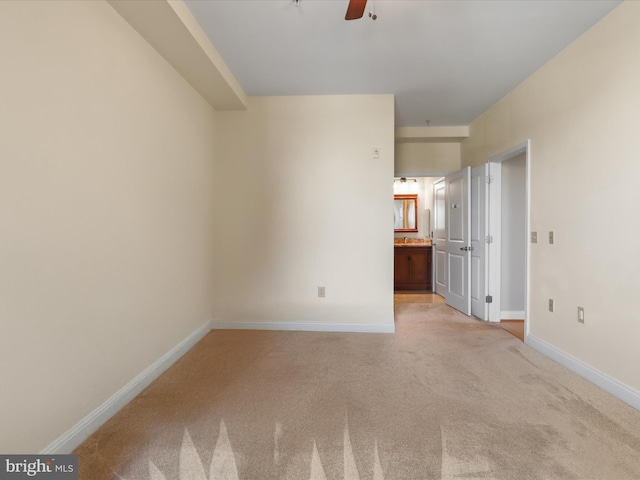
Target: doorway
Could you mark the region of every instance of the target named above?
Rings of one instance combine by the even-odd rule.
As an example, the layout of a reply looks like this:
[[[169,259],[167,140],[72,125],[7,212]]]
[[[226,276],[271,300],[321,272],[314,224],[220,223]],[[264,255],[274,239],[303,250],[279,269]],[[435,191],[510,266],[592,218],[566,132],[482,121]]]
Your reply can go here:
[[[407,229],[394,230],[394,295],[395,303],[434,303],[443,297],[433,296],[435,290],[433,280],[434,280],[432,248],[432,242],[434,230],[434,204],[433,183],[442,177],[416,175],[409,177],[394,177],[394,197],[416,195],[415,228],[411,230]]]
[[[471,301],[471,314],[481,319],[496,322],[509,320],[519,322],[512,326],[523,331],[522,337],[528,336],[528,278],[529,264],[528,241],[530,232],[529,209],[529,140],[489,159],[488,163],[472,169],[469,176],[471,187],[469,191],[470,234],[455,251],[459,256],[467,254],[471,261],[461,278],[471,278],[469,289],[460,288]],[[466,204],[452,194],[449,180],[459,178],[468,168],[449,175],[434,185],[434,190],[436,257],[433,263],[436,267],[435,286],[437,292],[442,291],[449,304],[450,288],[448,284],[450,262],[446,261],[447,251],[438,256],[440,244],[448,245],[451,221],[447,218],[440,221],[440,210],[448,217]],[[465,302],[464,308],[452,305],[463,313],[470,314]],[[438,208],[438,197],[443,199],[444,208]],[[439,275],[440,264],[443,275]],[[447,228],[439,228],[440,223]]]
[[[489,306],[489,320],[496,322],[504,322],[505,329],[522,331],[522,336],[525,341],[529,331],[528,316],[528,280],[529,262],[528,239],[530,234],[529,195],[529,140],[493,157],[489,161],[490,178],[489,211],[489,228],[491,240],[489,244],[489,290],[493,301]]]

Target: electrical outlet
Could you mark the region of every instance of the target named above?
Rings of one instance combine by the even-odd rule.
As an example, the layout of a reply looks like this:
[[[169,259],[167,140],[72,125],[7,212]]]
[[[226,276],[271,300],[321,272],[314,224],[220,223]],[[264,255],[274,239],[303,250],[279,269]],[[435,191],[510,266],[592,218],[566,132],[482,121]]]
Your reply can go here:
[[[549,233],[549,244],[554,244],[554,233],[555,232],[551,231]]]
[[[537,232],[533,231],[531,233],[531,243],[537,243]]]
[[[376,148],[373,149],[372,156],[373,159],[379,159],[380,157],[380,149],[376,147]]]
[[[550,312],[553,312],[554,310],[554,301],[553,299],[549,299],[548,304],[548,308]]]
[[[326,296],[326,290],[324,286],[318,286],[318,297],[322,297],[322,298]]]
[[[578,322],[584,324],[584,308],[579,306],[578,307]]]

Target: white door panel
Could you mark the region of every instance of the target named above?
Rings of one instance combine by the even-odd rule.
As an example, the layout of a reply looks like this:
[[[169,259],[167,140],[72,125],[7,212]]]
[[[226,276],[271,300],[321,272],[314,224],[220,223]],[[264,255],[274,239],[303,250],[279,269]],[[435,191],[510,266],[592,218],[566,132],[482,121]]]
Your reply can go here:
[[[465,294],[464,281],[465,277],[466,261],[465,256],[452,253],[448,255],[448,270],[450,273],[448,280],[448,284],[449,292],[457,296],[463,297]]]
[[[460,242],[464,242],[465,230],[466,211],[464,203],[465,180],[464,175],[457,178],[448,179],[449,208],[447,209],[448,233],[447,241]]]

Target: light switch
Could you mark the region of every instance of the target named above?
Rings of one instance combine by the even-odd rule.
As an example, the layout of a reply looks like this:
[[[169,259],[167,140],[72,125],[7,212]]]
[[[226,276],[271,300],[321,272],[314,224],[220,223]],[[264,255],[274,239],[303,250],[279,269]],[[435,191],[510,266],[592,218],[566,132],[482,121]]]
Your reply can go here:
[[[533,231],[531,233],[531,243],[537,243],[537,232]]]

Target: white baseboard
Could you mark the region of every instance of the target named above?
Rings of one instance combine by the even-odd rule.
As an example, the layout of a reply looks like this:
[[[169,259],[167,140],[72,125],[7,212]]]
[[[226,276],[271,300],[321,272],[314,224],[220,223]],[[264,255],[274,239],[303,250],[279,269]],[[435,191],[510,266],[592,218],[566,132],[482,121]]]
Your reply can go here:
[[[395,333],[395,324],[354,324],[332,323],[281,322],[235,322],[213,321],[211,325],[212,329],[260,330],[304,331],[329,332],[373,333]]]
[[[524,320],[525,318],[525,312],[523,311],[501,311],[500,316],[501,319],[510,320]]]
[[[211,329],[211,320],[199,328],[185,339],[157,360],[101,405],[43,450],[40,454],[68,454],[107,421],[180,358],[185,353],[207,334]]]
[[[635,390],[564,352],[530,334],[525,337],[525,343],[544,355],[557,362],[626,403],[640,411],[640,392]]]

